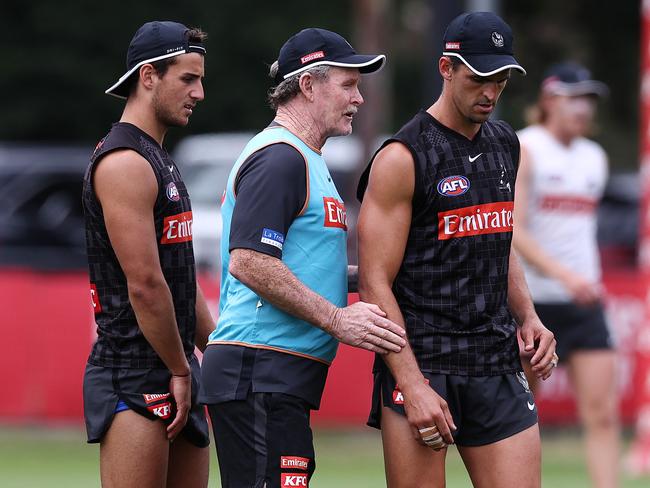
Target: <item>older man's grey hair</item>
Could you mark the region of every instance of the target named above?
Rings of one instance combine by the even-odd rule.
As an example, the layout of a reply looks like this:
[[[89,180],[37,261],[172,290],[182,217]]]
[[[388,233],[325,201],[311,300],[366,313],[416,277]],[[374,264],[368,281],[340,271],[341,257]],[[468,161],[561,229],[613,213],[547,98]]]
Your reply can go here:
[[[273,110],[277,110],[277,108],[295,97],[300,91],[299,81],[302,74],[308,72],[317,80],[326,79],[329,73],[330,66],[326,65],[319,65],[291,76],[281,82],[276,86],[270,89],[268,96],[268,103]],[[277,59],[271,66],[269,72],[269,77],[275,80],[279,67]]]

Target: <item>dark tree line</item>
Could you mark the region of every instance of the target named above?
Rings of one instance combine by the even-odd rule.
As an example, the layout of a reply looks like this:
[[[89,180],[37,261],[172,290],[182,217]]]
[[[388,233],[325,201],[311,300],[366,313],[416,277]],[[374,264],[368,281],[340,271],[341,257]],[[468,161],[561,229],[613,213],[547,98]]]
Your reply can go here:
[[[288,0],[282,2],[227,0],[141,1],[91,2],[79,0],[3,0],[0,7],[0,140],[57,141],[96,141],[119,115],[123,104],[102,92],[124,72],[126,47],[134,31],[147,19],[172,19],[203,28],[209,35],[206,62],[206,99],[195,112],[189,129],[170,134],[169,144],[188,132],[255,130],[265,125],[272,115],[264,100],[271,83],[265,74],[287,36],[306,26],[318,26],[338,31],[355,44],[363,31],[363,8],[354,8],[373,0],[311,2]],[[597,78],[609,83],[613,95],[602,107],[598,139],[607,147],[615,167],[635,167],[637,159],[637,108],[639,76],[639,5],[637,1],[573,0],[549,0],[535,2],[501,0],[501,12],[515,30],[517,56],[530,75],[512,80],[503,97],[500,114],[517,128],[523,125],[523,107],[533,102],[543,69],[551,61],[572,58],[589,65]],[[454,8],[461,9],[464,2],[449,0],[384,0],[376,42],[390,56],[383,95],[387,104],[380,126],[383,131],[395,131],[417,108],[425,106],[437,95],[436,72],[437,40],[441,34],[435,28],[436,15]]]

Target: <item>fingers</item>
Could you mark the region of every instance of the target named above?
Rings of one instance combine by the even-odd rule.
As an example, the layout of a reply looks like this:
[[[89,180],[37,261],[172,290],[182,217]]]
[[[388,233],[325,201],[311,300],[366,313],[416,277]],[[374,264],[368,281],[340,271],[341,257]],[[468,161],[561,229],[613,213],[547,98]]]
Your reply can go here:
[[[558,360],[557,356],[555,352],[555,340],[554,338],[551,344],[545,353],[543,357],[539,360],[537,364],[532,367],[533,371],[537,377],[545,379],[549,377],[552,369],[557,365]]]
[[[375,304],[363,302],[358,302],[359,304],[364,305],[367,309],[373,313],[382,317],[386,317],[386,314],[380,307]]]
[[[443,449],[447,447],[447,443],[443,439],[436,426],[432,426],[418,429],[419,435],[422,442],[427,446],[431,448],[436,451]]]
[[[368,329],[368,333],[364,339],[367,342],[386,350],[390,352],[399,352],[406,344],[406,340],[390,331],[374,326]]]
[[[167,436],[168,440],[173,441],[182,430],[186,423],[189,411],[186,405],[178,408],[176,415],[173,421],[167,428]]]
[[[441,404],[442,411],[442,415],[441,415],[435,419],[435,425],[438,431],[445,443],[449,444],[453,444],[454,440],[451,432],[451,428],[456,429],[447,406],[445,402],[444,404]]]
[[[548,366],[541,372],[541,376],[542,380],[545,380],[549,378],[552,374],[554,369],[557,368],[559,362],[559,358],[557,354],[553,352],[552,358]]]
[[[532,330],[528,328],[524,329],[526,330],[521,330],[520,335],[521,335],[521,339],[524,345],[524,352],[530,352],[534,350],[534,335]]]
[[[555,350],[555,340],[554,336],[551,332],[544,328],[541,333],[539,337],[539,344],[535,353],[531,359],[531,363],[534,371],[536,365],[545,358],[550,361]]]

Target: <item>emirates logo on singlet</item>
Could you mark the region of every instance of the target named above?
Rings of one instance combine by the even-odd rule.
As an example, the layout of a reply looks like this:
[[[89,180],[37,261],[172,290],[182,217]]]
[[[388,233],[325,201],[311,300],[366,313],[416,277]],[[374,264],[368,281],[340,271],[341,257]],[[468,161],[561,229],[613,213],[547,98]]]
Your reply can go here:
[[[514,204],[510,201],[493,203],[471,206],[438,213],[438,239],[441,240],[486,234],[512,232],[513,226],[513,212]]]
[[[323,197],[325,217],[324,227],[336,227],[347,231],[347,224],[346,211],[344,203],[332,197]]]
[[[192,240],[192,212],[190,211],[174,215],[165,217],[163,225],[163,234],[161,240],[161,244],[172,244],[186,242]]]

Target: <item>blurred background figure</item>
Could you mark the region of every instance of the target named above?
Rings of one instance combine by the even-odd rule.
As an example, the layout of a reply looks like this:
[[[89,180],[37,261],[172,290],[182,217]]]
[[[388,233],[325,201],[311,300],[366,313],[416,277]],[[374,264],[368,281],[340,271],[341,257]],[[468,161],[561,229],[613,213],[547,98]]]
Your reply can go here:
[[[619,446],[618,401],[616,382],[615,354],[605,317],[602,294],[600,261],[596,239],[596,210],[607,180],[608,166],[606,154],[600,145],[586,137],[590,133],[598,99],[608,94],[607,85],[591,79],[590,71],[577,63],[567,62],[551,66],[543,79],[538,103],[531,112],[531,125],[520,131],[521,159],[516,188],[514,245],[524,260],[526,275],[536,309],[543,323],[555,333],[559,358],[568,368],[569,378],[576,396],[580,417],[585,429],[588,468],[594,486],[601,488],[618,486]],[[533,389],[538,385],[534,375],[528,375]]]

